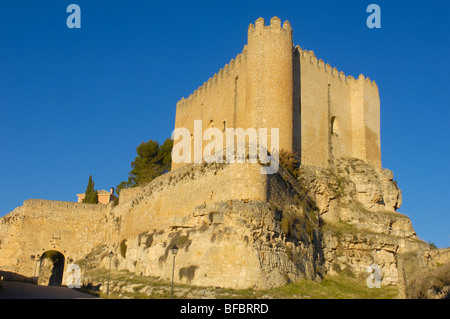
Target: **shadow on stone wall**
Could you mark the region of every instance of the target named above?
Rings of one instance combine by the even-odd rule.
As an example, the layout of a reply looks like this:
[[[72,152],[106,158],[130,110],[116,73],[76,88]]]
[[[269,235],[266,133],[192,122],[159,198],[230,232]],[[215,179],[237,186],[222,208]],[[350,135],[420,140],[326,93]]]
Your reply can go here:
[[[23,275],[8,271],[1,271],[0,269],[0,277],[2,277],[2,280],[9,281],[16,281],[28,283],[37,284],[37,277],[28,277]]]

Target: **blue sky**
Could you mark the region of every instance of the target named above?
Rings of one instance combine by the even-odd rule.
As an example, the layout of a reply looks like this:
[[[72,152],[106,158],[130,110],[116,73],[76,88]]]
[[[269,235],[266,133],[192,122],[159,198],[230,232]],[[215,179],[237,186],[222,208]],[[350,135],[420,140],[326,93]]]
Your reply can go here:
[[[137,145],[150,139],[163,142],[173,131],[176,101],[187,96],[239,53],[246,43],[247,27],[259,17],[269,20],[273,15],[292,24],[295,44],[315,52],[316,56],[349,75],[357,76],[361,73],[376,81],[379,87],[381,103],[381,134],[383,167],[390,169],[403,192],[403,204],[400,211],[410,217],[419,238],[435,243],[440,248],[450,246],[450,198],[449,85],[450,64],[449,21],[450,4],[445,1],[270,1],[117,1],[75,0],[12,1],[0,0],[0,180],[0,217],[30,198],[76,201],[76,194],[85,190],[89,174],[93,175],[97,189],[109,189],[127,178]],[[381,29],[369,29],[366,25],[366,8],[372,2],[381,7]],[[81,7],[81,29],[70,29],[66,27],[67,7],[72,2]]]

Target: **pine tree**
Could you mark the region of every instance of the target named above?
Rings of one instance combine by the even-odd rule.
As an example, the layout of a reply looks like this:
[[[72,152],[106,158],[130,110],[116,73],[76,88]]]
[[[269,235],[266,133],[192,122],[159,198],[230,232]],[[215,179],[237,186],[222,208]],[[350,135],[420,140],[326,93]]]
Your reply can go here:
[[[157,141],[150,140],[147,142],[143,142],[136,148],[137,155],[135,159],[131,164],[132,169],[129,173],[128,180],[120,183],[116,188],[117,193],[119,194],[120,190],[124,188],[128,188],[138,186],[144,186],[151,182],[152,180],[161,175],[171,170],[171,153],[173,145],[173,140],[167,138],[161,146]]]
[[[94,183],[92,179],[92,175],[90,175],[88,183],[85,194],[85,198],[81,201],[84,203],[92,203],[97,204],[98,202],[98,194],[97,190],[94,189]]]

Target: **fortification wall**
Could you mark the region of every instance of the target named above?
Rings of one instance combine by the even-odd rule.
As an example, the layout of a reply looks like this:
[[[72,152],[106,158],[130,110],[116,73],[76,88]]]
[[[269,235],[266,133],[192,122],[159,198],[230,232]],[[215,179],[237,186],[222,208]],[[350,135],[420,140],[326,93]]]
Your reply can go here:
[[[329,158],[357,158],[368,162],[376,167],[381,167],[381,156],[379,138],[380,134],[379,123],[380,119],[378,89],[375,83],[361,74],[357,80],[351,76],[347,76],[341,71],[317,58],[312,51],[303,50],[297,45],[296,50],[300,60],[301,99],[300,103],[301,113],[301,159],[303,165],[327,167]]]
[[[170,249],[175,243],[180,249],[177,258],[176,282],[186,282],[185,272],[191,268],[192,274],[188,282],[192,284],[239,288],[257,287],[266,288],[284,283],[287,275],[283,277],[280,273],[286,273],[295,278],[308,274],[312,276],[314,267],[310,266],[311,246],[308,242],[291,248],[300,250],[299,255],[308,260],[301,267],[287,259],[284,249],[272,242],[278,240],[283,248],[281,230],[279,228],[280,220],[287,208],[294,209],[293,203],[296,192],[294,184],[295,180],[282,169],[276,174],[269,175],[261,174],[259,164],[190,164],[162,176],[149,183],[135,198],[112,209],[112,220],[116,221],[111,229],[116,230],[109,241],[118,262],[113,264],[119,269],[126,269],[137,274],[142,274],[170,279],[171,267]],[[260,237],[264,240],[255,240]]]
[[[186,99],[182,98],[177,104],[176,111],[175,128],[187,128],[191,133],[191,149],[194,150],[194,141],[193,137],[194,131],[194,120],[202,120],[202,137],[205,130],[210,127],[218,128],[224,132],[227,127],[233,128],[240,127],[246,128],[248,124],[245,107],[246,77],[247,73],[246,62],[247,51],[245,46],[241,54],[239,54],[200,87]],[[172,169],[175,169],[185,164],[183,163],[172,163]],[[191,162],[194,162],[194,154],[192,150],[191,157]],[[224,147],[226,141],[224,137]],[[207,143],[203,143],[204,148]]]
[[[374,81],[371,82],[369,78],[364,79],[364,87],[365,101],[364,105],[365,123],[365,131],[366,153],[366,161],[371,165],[377,168],[382,168],[381,151],[380,108],[380,101],[378,88]]]
[[[1,219],[0,230],[0,257],[2,270],[12,271],[27,276],[33,276],[35,263],[29,259],[31,255],[41,255],[48,250],[56,250],[63,254],[66,259],[74,259],[83,258],[94,247],[104,243],[106,231],[107,214],[111,209],[112,205],[85,204],[70,202],[31,199],[25,201],[23,205]]]
[[[203,163],[186,165],[159,177],[143,188],[141,192],[131,200],[113,208],[114,219],[121,221],[112,240],[118,242],[125,238],[134,236],[152,229],[163,229],[179,222],[179,220],[190,215],[197,206],[205,204],[235,199],[240,200],[267,200],[266,177],[260,173],[260,164],[209,164]]]
[[[121,190],[120,189],[119,200],[119,204],[121,204],[125,202],[130,200],[136,196],[142,189],[141,187],[133,187],[129,188],[125,188]]]

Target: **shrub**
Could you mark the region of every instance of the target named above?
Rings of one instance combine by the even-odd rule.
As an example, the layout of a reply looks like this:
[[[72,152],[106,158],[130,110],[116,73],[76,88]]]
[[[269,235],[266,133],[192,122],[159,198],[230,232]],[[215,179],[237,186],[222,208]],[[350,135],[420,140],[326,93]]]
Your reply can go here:
[[[445,264],[445,265],[435,268],[418,271],[413,275],[408,282],[406,288],[406,294],[407,298],[412,299],[428,299],[433,298],[442,294],[441,298],[450,298],[450,291],[443,291],[444,288],[450,286],[450,263]]]

